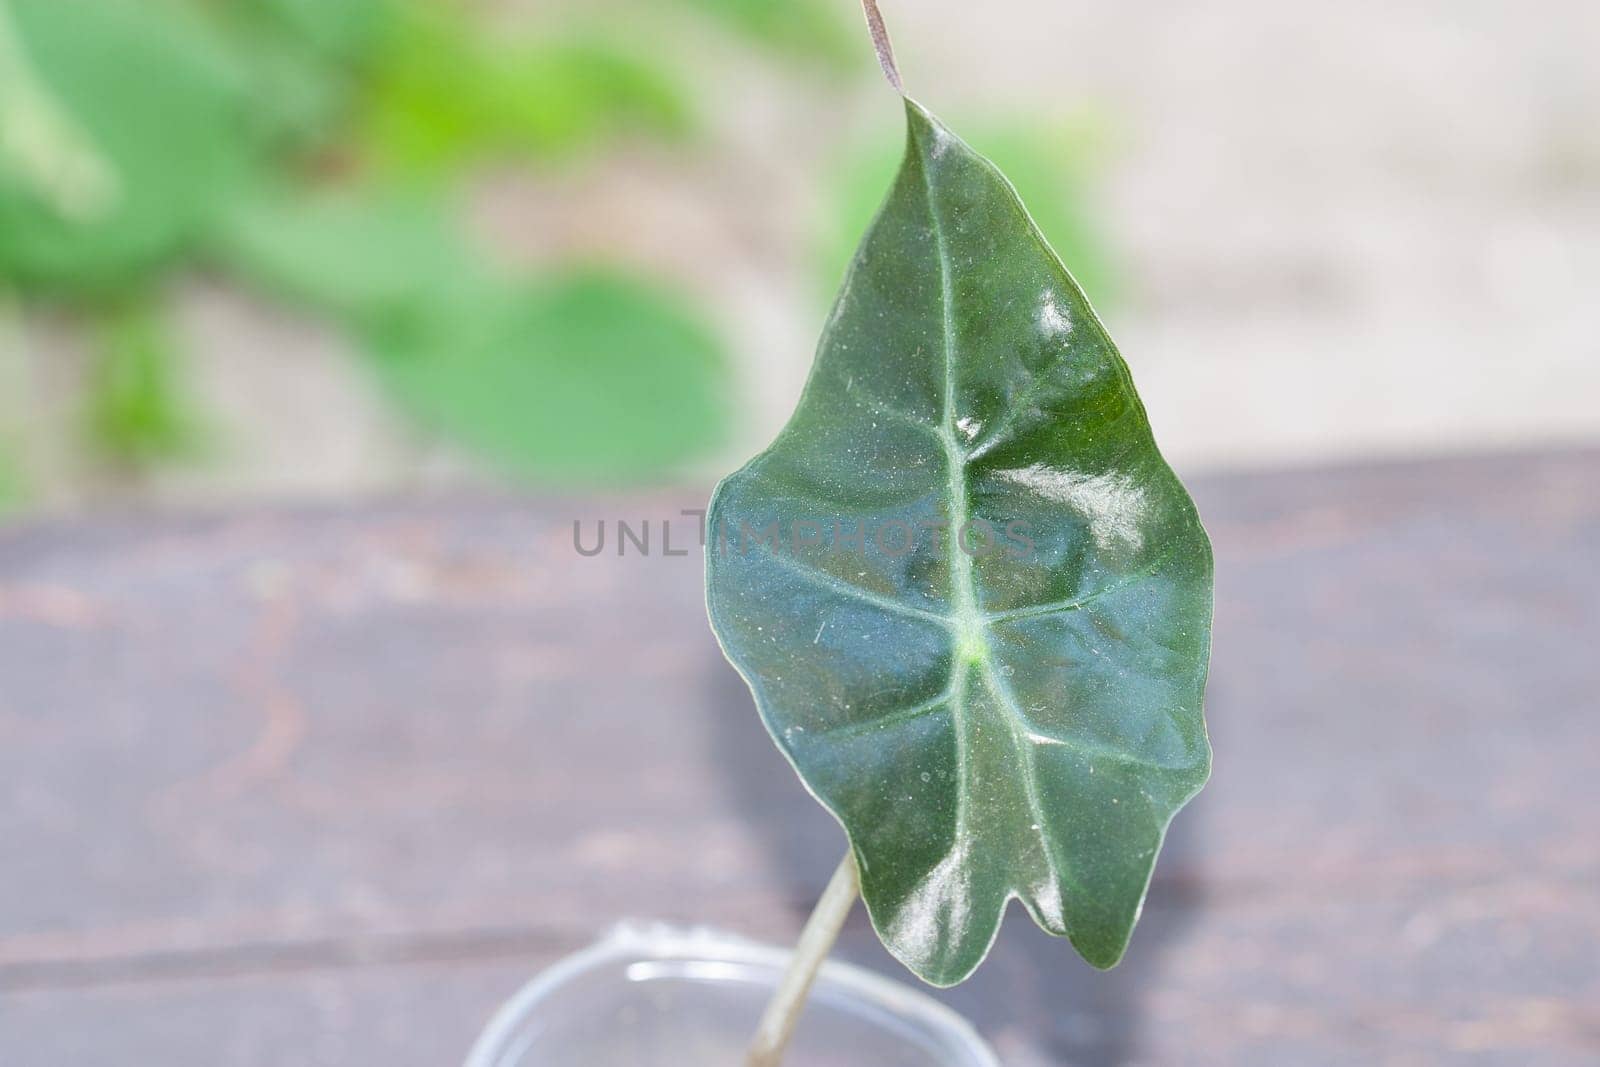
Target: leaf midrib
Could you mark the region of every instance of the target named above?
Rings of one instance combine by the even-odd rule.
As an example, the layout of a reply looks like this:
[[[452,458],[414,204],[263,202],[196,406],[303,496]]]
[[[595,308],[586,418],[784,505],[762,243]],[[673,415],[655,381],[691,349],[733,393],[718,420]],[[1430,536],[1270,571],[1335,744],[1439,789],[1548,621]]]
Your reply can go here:
[[[1065,872],[1052,846],[1027,736],[1027,723],[1014,694],[996,669],[988,632],[988,620],[979,606],[973,574],[973,558],[962,548],[960,532],[968,520],[966,469],[968,456],[956,438],[956,337],[954,289],[948,243],[928,168],[928,152],[919,163],[939,265],[944,359],[944,391],[939,435],[945,455],[951,511],[947,549],[953,608],[957,625],[953,637],[949,704],[956,738],[957,811],[952,850],[961,848],[966,838],[968,816],[967,749],[969,733],[965,704],[967,680],[974,666],[980,671],[985,687],[999,706],[999,714],[1015,747],[1022,776],[1022,787],[1045,860],[1053,871]]]

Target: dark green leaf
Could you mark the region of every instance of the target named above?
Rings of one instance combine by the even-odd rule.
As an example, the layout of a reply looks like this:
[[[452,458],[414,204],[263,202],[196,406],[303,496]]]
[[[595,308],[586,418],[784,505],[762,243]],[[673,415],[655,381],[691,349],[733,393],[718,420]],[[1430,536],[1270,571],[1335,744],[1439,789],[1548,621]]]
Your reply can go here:
[[[883,942],[914,972],[937,986],[962,981],[984,958],[1011,897],[1098,967],[1112,966],[1125,952],[1168,821],[1207,779],[1210,755],[1201,710],[1209,647],[1212,565],[1209,544],[1189,498],[1158,452],[1125,365],[1090,307],[999,172],[917,105],[907,102],[911,137],[901,173],[850,270],[798,410],[772,447],[719,486],[712,505],[708,569],[710,617],[728,655],[749,682],[768,728],[812,791],[844,825],[859,863],[864,901]],[[970,532],[965,546],[931,528],[941,522]],[[778,549],[743,535],[774,528]]]
[[[636,281],[592,273],[509,291],[486,291],[473,298],[438,305],[427,319],[388,328],[373,336],[382,376],[412,413],[513,473],[549,481],[628,481],[667,474],[720,441],[727,423],[723,356],[713,336],[679,299]]]
[[[104,212],[89,219],[68,218],[36,191],[0,173],[0,273],[38,284],[78,289],[113,286],[176,251],[195,232],[210,209],[227,195],[248,159],[247,140],[241,132],[242,100],[222,47],[174,5],[146,0],[12,0],[12,10],[27,56],[45,84],[106,163],[116,186]]]

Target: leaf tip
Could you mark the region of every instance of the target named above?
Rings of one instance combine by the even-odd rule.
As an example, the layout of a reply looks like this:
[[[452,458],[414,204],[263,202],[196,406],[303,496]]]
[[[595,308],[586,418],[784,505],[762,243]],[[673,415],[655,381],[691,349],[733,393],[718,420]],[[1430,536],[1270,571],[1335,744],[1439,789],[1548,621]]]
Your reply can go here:
[[[959,138],[931,111],[908,94],[903,98],[906,110],[909,136],[913,147],[925,158],[937,159],[943,156],[948,147],[959,142]]]

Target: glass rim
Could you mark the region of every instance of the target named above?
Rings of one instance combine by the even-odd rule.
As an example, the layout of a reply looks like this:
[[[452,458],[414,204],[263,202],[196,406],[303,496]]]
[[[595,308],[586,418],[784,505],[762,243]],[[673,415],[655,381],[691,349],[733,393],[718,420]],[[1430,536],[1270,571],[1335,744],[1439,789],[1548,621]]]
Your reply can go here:
[[[497,1067],[496,1056],[507,1047],[523,1020],[546,1000],[579,977],[612,964],[627,962],[701,960],[762,970],[781,975],[793,951],[704,927],[679,927],[663,923],[622,922],[593,944],[560,959],[534,976],[498,1008],[469,1051],[464,1067]],[[968,1020],[949,1007],[916,988],[848,963],[829,959],[820,970],[817,983],[870,1002],[892,1014],[921,1023],[954,1041],[975,1067],[1000,1067],[999,1059]]]

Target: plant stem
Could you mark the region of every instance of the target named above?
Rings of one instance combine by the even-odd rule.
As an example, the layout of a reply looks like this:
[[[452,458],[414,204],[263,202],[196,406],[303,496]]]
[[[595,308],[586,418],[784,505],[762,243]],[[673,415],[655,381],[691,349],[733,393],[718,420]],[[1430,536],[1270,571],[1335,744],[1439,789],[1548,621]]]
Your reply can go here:
[[[747,1054],[746,1067],[778,1067],[792,1036],[817,973],[835,943],[859,892],[859,875],[853,854],[847,851],[820,898],[802,932],[789,966],[762,1017]]]
[[[898,70],[889,36],[876,0],[862,0],[863,9],[881,68],[890,85],[898,92],[904,95],[904,86]]]

